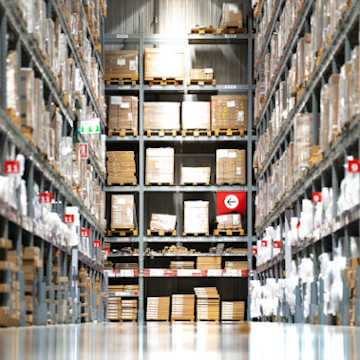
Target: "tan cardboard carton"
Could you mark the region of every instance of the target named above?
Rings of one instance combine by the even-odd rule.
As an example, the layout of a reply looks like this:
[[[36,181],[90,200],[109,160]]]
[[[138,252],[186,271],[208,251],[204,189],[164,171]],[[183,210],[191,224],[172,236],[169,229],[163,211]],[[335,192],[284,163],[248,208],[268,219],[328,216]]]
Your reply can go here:
[[[184,233],[187,234],[195,234],[193,233],[208,234],[209,232],[209,201],[184,201]]]
[[[134,195],[112,195],[111,221],[111,229],[133,229],[135,225],[134,220]]]
[[[180,103],[174,102],[144,102],[144,130],[180,130]]]
[[[191,69],[190,75],[190,79],[196,81],[205,81],[212,80],[214,77],[214,70],[211,68],[203,68],[199,69]]]
[[[225,183],[232,184],[246,184],[246,150],[228,149],[218,149],[216,152],[216,184],[221,184]]]
[[[210,103],[211,102],[195,101],[184,101],[182,104],[182,129],[186,130],[195,129],[203,129],[210,130],[211,128]]]
[[[211,256],[209,257],[197,257],[197,269],[205,270],[212,269],[221,269],[221,256]]]
[[[150,225],[150,229],[154,231],[174,231],[176,228],[176,216],[174,215],[160,214],[152,214],[151,219]]]
[[[222,14],[221,26],[224,27],[234,27],[243,28],[243,16],[242,11],[240,7],[240,5],[231,3],[223,3]]]
[[[107,180],[109,185],[116,184],[125,184],[127,183],[132,184],[136,184],[136,170],[135,155],[133,151],[116,151],[112,152],[107,152],[107,167],[108,175]]]
[[[136,50],[114,50],[110,51],[105,51],[105,69],[106,75],[112,75],[115,77],[121,77],[123,78],[130,77],[131,79],[138,80],[139,76],[138,69],[138,56],[139,52]]]
[[[241,214],[227,214],[225,215],[220,215],[216,217],[217,227],[219,229],[237,229],[242,228],[242,223]]]
[[[138,131],[138,98],[130,96],[111,96],[109,100],[109,130],[131,130]]]
[[[174,148],[148,148],[146,151],[146,180],[145,178],[146,185],[159,183],[162,184],[174,184]]]

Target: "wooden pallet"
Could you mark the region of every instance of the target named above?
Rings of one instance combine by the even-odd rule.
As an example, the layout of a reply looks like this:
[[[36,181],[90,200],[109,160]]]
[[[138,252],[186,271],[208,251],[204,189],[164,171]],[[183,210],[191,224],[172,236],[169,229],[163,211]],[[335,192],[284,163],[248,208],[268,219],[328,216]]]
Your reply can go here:
[[[244,229],[238,228],[240,229],[215,229],[214,232],[214,236],[243,236],[244,234]]]
[[[166,319],[146,319],[147,322],[169,322],[169,321],[168,319],[164,320]]]
[[[135,87],[139,79],[139,76],[134,74],[129,74],[123,75],[125,74],[106,74],[105,73],[104,78],[106,85],[116,84],[117,85],[121,85],[130,84]]]
[[[137,181],[136,180],[132,181],[109,181],[109,176],[107,179],[107,184],[110,186],[116,185],[121,186],[133,186],[137,185]]]
[[[197,319],[198,322],[210,322],[219,323],[219,320],[215,319]]]
[[[212,136],[212,131],[208,129],[187,129],[181,131],[181,134],[183,137],[188,136],[192,136],[196,137],[203,136],[208,136],[208,137]]]
[[[183,79],[181,78],[169,78],[163,77],[165,78],[157,77],[153,77],[155,78],[151,78],[145,79],[145,83],[148,83],[150,87],[151,86],[158,85],[164,86],[171,85],[177,86],[183,83]]]
[[[215,136],[219,136],[223,135],[228,136],[233,136],[237,135],[240,136],[244,136],[245,134],[245,129],[214,129],[213,132]]]
[[[165,231],[161,230],[157,231],[149,229],[147,231],[147,236],[175,236],[177,235],[177,231],[176,230],[170,231]]]
[[[197,34],[201,35],[210,34],[215,34],[217,33],[217,29],[210,25],[211,26],[203,27],[196,27],[191,29],[191,34]]]
[[[145,185],[148,186],[153,186],[151,185],[158,186],[174,186],[174,183],[167,183],[163,182],[165,183],[157,182],[159,183],[154,183],[146,181]]]
[[[204,233],[187,233],[183,232],[183,236],[196,236],[194,237],[201,236],[209,236],[209,233],[208,232]]]
[[[194,322],[194,317],[190,318],[184,318],[186,317],[182,318],[176,317],[177,318],[171,317],[171,321],[174,322],[190,322],[190,323]]]
[[[109,129],[108,132],[108,136],[118,136],[122,137],[129,136],[134,136],[134,137],[138,136],[138,130],[130,129]]]
[[[108,236],[118,236],[122,237],[131,236],[138,236],[138,230],[136,229],[110,229],[112,230],[108,230]]]
[[[194,85],[202,86],[209,85],[216,86],[216,79],[212,79],[198,80],[192,79],[187,82],[187,86]]]
[[[245,34],[247,33],[247,29],[246,28],[242,28],[234,26],[224,26],[226,27],[221,27],[217,29],[217,33],[220,34],[236,34],[241,33]]]
[[[159,137],[167,136],[171,136],[176,137],[178,133],[178,130],[167,130],[161,129],[159,130],[145,130],[145,133],[147,137],[156,136],[161,136]]]
[[[207,182],[205,182],[193,183],[184,182],[180,184],[183,186],[209,186],[211,185]]]

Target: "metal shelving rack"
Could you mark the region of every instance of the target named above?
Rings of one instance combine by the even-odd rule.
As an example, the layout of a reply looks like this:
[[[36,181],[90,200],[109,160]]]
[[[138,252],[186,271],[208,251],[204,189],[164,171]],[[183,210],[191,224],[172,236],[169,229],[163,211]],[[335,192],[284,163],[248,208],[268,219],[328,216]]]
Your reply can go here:
[[[253,93],[255,89],[252,78],[253,68],[253,33],[252,16],[248,18],[248,34],[203,35],[171,36],[151,34],[105,34],[104,39],[105,44],[120,44],[129,43],[138,44],[139,54],[139,84],[135,86],[127,85],[106,85],[106,91],[108,95],[117,94],[130,94],[139,96],[139,137],[127,136],[123,137],[115,136],[107,137],[107,144],[119,144],[120,148],[123,142],[132,142],[139,145],[139,185],[133,186],[108,186],[104,188],[107,193],[120,192],[139,193],[139,237],[131,238],[106,237],[105,241],[114,244],[137,244],[139,248],[138,262],[140,271],[134,275],[123,271],[124,277],[138,277],[139,289],[139,313],[138,320],[141,324],[144,320],[144,277],[152,277],[148,269],[144,269],[144,246],[148,243],[189,243],[193,242],[214,244],[222,242],[229,243],[248,243],[248,254],[247,254],[249,270],[252,270],[252,246],[256,239],[253,235],[253,198],[257,189],[253,185],[252,167],[253,145],[257,137],[252,134],[253,122]],[[214,192],[218,191],[247,191],[247,236],[216,237],[212,236],[197,236],[151,237],[145,236],[144,219],[144,194],[151,192],[170,192],[174,193],[195,192]],[[195,137],[189,136],[184,137],[158,136],[147,137],[144,133],[143,124],[143,110],[145,93],[162,93],[199,94],[203,93],[216,94],[238,94],[239,92],[248,94],[248,134],[244,136]],[[168,142],[174,144],[179,143],[194,142],[203,144],[218,143],[226,144],[231,141],[245,145],[247,152],[247,186],[218,186],[214,185],[206,186],[146,186],[144,181],[145,167],[145,143],[150,142]],[[247,44],[248,48],[247,58],[248,66],[248,82],[244,84],[221,84],[214,86],[181,85],[151,86],[144,84],[144,43],[169,43],[181,45],[186,49],[192,44]],[[185,50],[185,74],[189,73],[190,62],[188,58],[187,50]],[[231,276],[238,277],[247,277],[248,271],[239,271]],[[119,277],[119,271],[107,271],[109,277]],[[198,270],[194,270],[197,277],[205,277],[212,276],[205,273],[197,274]],[[172,277],[193,276],[190,274],[185,276],[180,273]],[[222,277],[227,275],[218,274],[213,276]],[[165,274],[166,269],[162,276],[170,276]]]
[[[328,324],[330,320],[324,313],[324,285],[323,280],[319,278],[319,263],[318,256],[327,251],[331,252],[340,242],[343,246],[348,266],[350,257],[349,240],[350,236],[360,236],[360,204],[342,214],[338,215],[337,202],[340,192],[340,183],[344,175],[343,166],[346,162],[347,156],[352,155],[356,158],[360,158],[360,115],[358,114],[353,120],[347,130],[343,132],[324,155],[322,161],[310,169],[300,182],[296,184],[290,192],[285,195],[261,225],[256,228],[257,235],[261,237],[268,226],[281,226],[282,239],[290,217],[300,217],[302,199],[311,199],[312,192],[319,191],[325,186],[333,187],[334,203],[332,208],[333,218],[333,223],[323,223],[318,232],[311,235],[305,243],[292,247],[289,255],[285,255],[286,250],[282,249],[280,253],[264,264],[257,266],[255,277],[264,282],[268,278],[283,278],[287,259],[293,258],[297,263],[303,258],[312,255],[314,260],[314,280],[311,285],[310,323],[315,323],[315,313],[319,316],[319,324]],[[349,6],[338,28],[306,85],[303,93],[297,101],[293,111],[289,113],[262,168],[256,175],[257,181],[270,175],[271,167],[287,147],[293,136],[293,127],[295,115],[304,111],[311,112],[313,116],[313,145],[319,145],[319,122],[320,88],[324,85],[331,74],[339,73],[341,65],[351,59],[351,49],[360,43],[360,0],[353,0]],[[310,22],[310,16],[317,2],[313,0],[306,0],[304,4],[287,46],[280,60],[278,70],[266,95],[266,100],[256,124],[258,137],[264,132],[270,119],[271,112],[275,105],[274,94],[279,85],[280,81],[286,78],[290,63],[290,58],[295,49],[296,43],[302,33],[311,29]],[[304,305],[301,294],[301,283],[296,290],[296,303],[295,318],[290,314],[285,295],[282,303],[283,317],[278,312],[278,321],[306,323],[304,315]],[[344,296],[341,306],[341,325],[349,325],[349,290],[347,282],[343,276],[344,290]],[[284,1],[279,0],[275,12],[279,17]],[[272,23],[265,43],[268,44],[274,28]],[[360,314],[356,313],[356,325],[360,325]]]
[[[97,221],[72,190],[39,152],[25,137],[8,116],[6,100],[6,62],[10,41],[14,43],[19,59],[25,54],[30,58],[28,66],[36,70],[49,94],[48,103],[49,109],[54,102],[63,115],[63,134],[73,136],[77,120],[72,112],[64,105],[63,96],[52,73],[32,36],[28,34],[21,14],[14,1],[8,0],[0,0],[0,136],[1,142],[0,157],[1,167],[10,154],[21,154],[25,156],[25,176],[28,202],[27,209],[28,216],[24,216],[18,211],[2,201],[0,203],[0,237],[10,238],[18,256],[21,257],[23,246],[39,246],[42,263],[46,265],[46,277],[43,267],[39,268],[36,280],[32,282],[37,294],[34,298],[33,324],[46,325],[49,311],[55,324],[55,304],[62,300],[60,294],[55,298],[54,294],[57,284],[51,280],[53,254],[60,250],[60,264],[59,275],[68,277],[70,281],[65,294],[71,294],[73,312],[71,323],[81,322],[81,312],[78,285],[78,266],[87,269],[94,289],[95,281],[99,280],[103,293],[106,289],[107,279],[104,273],[100,249],[93,247],[93,240],[104,241],[105,229]],[[81,226],[90,230],[90,238],[80,240],[90,242],[90,256],[80,251],[78,247],[66,247],[58,244],[53,236],[47,236],[34,219],[33,197],[34,199],[34,182],[39,184],[40,192],[51,191],[55,199],[52,208],[63,219],[66,206],[75,206],[79,208]],[[47,2],[47,17],[60,19],[62,30],[66,35],[71,56],[82,71],[81,74],[86,86],[87,101],[101,118],[98,106],[72,38],[66,24],[58,2],[54,0]],[[88,293],[92,298],[93,320],[103,321],[106,317],[106,303],[101,296],[100,312],[97,311],[95,291]],[[17,277],[20,284],[20,300],[21,304],[20,325],[25,326],[24,273],[20,270]],[[95,156],[90,150],[89,160],[95,170],[93,176],[103,188],[105,181],[105,175],[101,173]],[[67,300],[65,310],[65,323],[69,323],[69,303]],[[93,40],[91,38],[94,52],[101,68],[103,67],[100,54],[96,53]],[[59,323],[62,323],[62,307],[58,306]],[[20,74],[21,61],[19,61],[17,70]],[[46,301],[46,292],[50,298],[50,302]],[[6,306],[10,305],[11,300],[7,300]]]

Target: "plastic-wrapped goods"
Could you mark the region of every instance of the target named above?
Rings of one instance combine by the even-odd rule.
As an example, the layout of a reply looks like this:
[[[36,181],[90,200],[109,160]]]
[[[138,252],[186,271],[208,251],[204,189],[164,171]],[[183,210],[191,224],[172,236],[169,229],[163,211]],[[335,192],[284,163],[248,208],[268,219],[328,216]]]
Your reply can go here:
[[[35,81],[33,69],[29,68],[21,68],[21,78],[22,92],[20,100],[21,110],[21,125],[27,127],[33,131],[35,124],[35,114],[36,116],[35,107],[35,92],[34,94]]]
[[[351,113],[352,118],[360,114],[360,46],[358,46],[353,49],[352,54],[352,73],[353,77],[352,82],[352,101],[351,99],[352,107],[352,115]]]
[[[339,95],[338,104],[339,108],[338,111],[339,117],[338,115],[339,131],[340,131],[351,121],[352,107],[352,82],[353,78],[352,69],[352,62],[350,61],[344,64],[341,68],[340,75],[338,95]]]
[[[219,215],[216,217],[217,227],[219,229],[237,229],[242,228],[242,221],[241,214],[237,214],[233,214]]]
[[[311,34],[305,34],[304,39],[304,54],[303,52],[304,60],[304,82],[305,82],[309,81],[315,64],[314,59],[315,55],[311,47]]]
[[[182,81],[184,80],[184,49],[162,48],[145,48],[145,81],[149,81],[155,78],[168,78],[177,80]]]
[[[63,137],[61,138],[60,147],[60,152],[59,171],[60,175],[64,177],[68,185],[72,186],[72,172],[73,174],[72,166],[72,162],[73,144],[72,137]]]
[[[221,27],[234,27],[243,28],[243,17],[242,10],[240,6],[241,5],[230,3],[223,3],[222,12]]]
[[[329,124],[329,134],[328,138],[329,144],[332,144],[337,138],[341,130],[339,124],[339,90],[340,74],[332,74],[329,79]]]
[[[135,225],[134,216],[135,212],[135,208],[134,195],[112,195],[111,210],[111,229],[134,229]]]
[[[261,299],[261,284],[259,280],[249,280],[249,293],[251,294],[250,309],[250,315],[251,319],[253,319],[260,318],[262,314],[261,313],[260,307]]]
[[[209,201],[184,201],[184,234],[194,234],[196,233],[201,234],[209,234]]]
[[[326,1],[324,0],[323,3],[323,10],[322,8],[323,16],[323,25],[322,42],[323,46],[327,44],[329,37],[330,39],[331,27],[331,19],[334,15],[331,11],[331,3],[330,1]]]
[[[210,182],[211,167],[181,167],[181,185],[190,184],[204,184],[208,185]]]
[[[68,223],[67,225],[69,229],[70,229],[72,233],[71,242],[68,246],[76,246],[79,244],[80,238],[80,215],[79,208],[74,206],[67,206],[65,210],[65,214],[68,215],[73,215],[74,219],[74,223]]]
[[[144,130],[180,130],[180,103],[174,102],[144,102]]]
[[[20,108],[18,82],[18,77],[19,75],[17,69],[17,65],[18,59],[16,51],[9,51],[6,62],[6,86],[7,84],[6,92],[7,96],[6,97],[7,109],[12,111],[12,120],[18,122],[20,115]],[[16,123],[17,126],[20,126],[20,123]]]
[[[151,216],[150,229],[153,231],[172,231],[176,230],[176,217],[175,215],[161,214],[154,214],[154,212]]]
[[[329,148],[329,133],[330,131],[329,127],[330,107],[330,88],[328,84],[326,84],[321,88],[320,101],[320,134],[319,139],[320,145],[320,149],[324,154]]]
[[[225,183],[230,184],[246,184],[246,150],[228,149],[218,149],[216,152],[216,184],[221,184]]]
[[[312,233],[313,229],[313,206],[312,201],[307,199],[303,199],[302,202],[302,210],[300,218],[299,234],[299,238],[300,240],[304,240]]]
[[[334,218],[333,215],[333,200],[334,202],[333,193],[333,189],[331,188],[323,188],[322,191],[322,198],[323,206],[325,210],[325,224],[330,224],[332,223]]]
[[[303,176],[307,171],[310,167],[311,154],[312,138],[312,114],[298,114],[295,116],[294,127],[294,139],[295,137],[294,146],[294,154],[295,160],[294,164],[295,170],[295,182]]]
[[[182,104],[182,129],[186,130],[191,129],[204,129],[209,130],[211,129],[210,116],[210,102],[198,101],[183,101]]]
[[[146,177],[145,182],[147,185],[152,184],[167,184],[174,185],[174,148],[148,148],[146,151]]]

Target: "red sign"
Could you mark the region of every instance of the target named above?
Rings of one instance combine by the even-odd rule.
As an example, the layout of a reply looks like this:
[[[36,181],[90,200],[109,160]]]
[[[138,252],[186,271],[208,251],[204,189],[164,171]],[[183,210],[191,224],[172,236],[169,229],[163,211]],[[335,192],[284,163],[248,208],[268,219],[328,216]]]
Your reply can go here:
[[[296,227],[296,229],[299,229],[301,224],[300,220],[298,220]]]
[[[67,224],[73,224],[74,222],[74,215],[72,214],[65,214],[64,217],[64,222]]]
[[[282,248],[282,242],[280,241],[273,241],[273,248],[277,248],[278,249]]]
[[[51,192],[44,192],[40,193],[40,203],[43,204],[51,204],[53,199],[53,193]]]
[[[312,202],[314,203],[318,203],[322,202],[322,193],[320,192],[313,192],[312,195]]]
[[[267,242],[268,244],[267,240],[262,240],[261,243],[262,248],[263,247],[267,247]]]
[[[258,253],[257,248],[253,248],[252,251],[252,255],[257,255]]]
[[[81,143],[79,144],[79,148],[80,158],[83,159],[88,159],[88,144],[86,143]]]
[[[16,175],[20,173],[20,162],[15,160],[5,160],[3,165],[4,173],[8,175]]]
[[[353,173],[360,173],[360,159],[356,159],[354,160],[349,160],[348,163],[348,172]]]
[[[90,236],[90,230],[88,229],[82,228],[80,232],[81,236],[81,237],[85,238],[89,238]]]
[[[93,244],[94,248],[100,248],[101,246],[101,241],[97,240],[93,241]]]
[[[246,208],[246,192],[217,192],[217,215],[222,215],[236,212],[241,214],[245,216]]]

